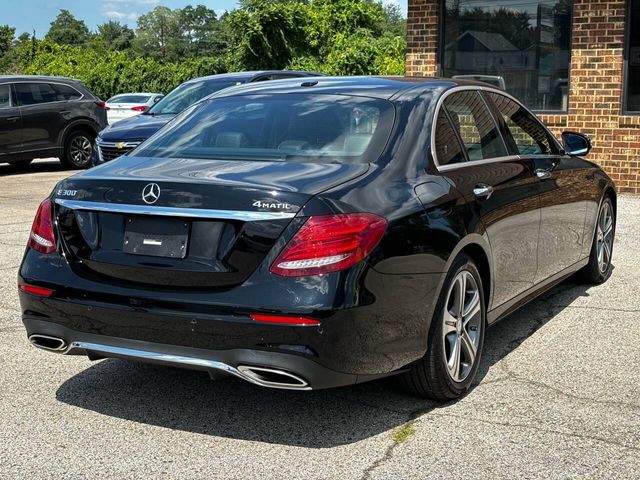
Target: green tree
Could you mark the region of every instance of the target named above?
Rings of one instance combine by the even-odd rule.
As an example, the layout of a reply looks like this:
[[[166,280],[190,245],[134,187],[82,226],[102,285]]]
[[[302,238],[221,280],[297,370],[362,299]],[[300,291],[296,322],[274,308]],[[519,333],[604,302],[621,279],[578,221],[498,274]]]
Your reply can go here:
[[[305,36],[305,29],[308,17],[308,8],[304,2],[290,1],[251,0],[242,3],[242,8],[233,11],[225,18],[230,34],[230,45],[229,60],[231,69],[268,69],[283,68],[291,62],[295,57],[306,53],[307,43]]]
[[[202,5],[197,5],[195,8],[189,5],[178,11],[178,20],[188,55],[193,57],[217,55],[224,51],[226,44],[221,27],[214,10],[208,8]]]
[[[0,25],[0,56],[4,55],[9,52],[12,46],[14,40],[15,34],[15,28],[11,27],[8,25]]]
[[[131,48],[135,35],[134,31],[126,25],[116,21],[111,20],[98,26],[96,34],[91,39],[91,44],[94,48],[123,51]]]
[[[182,58],[185,52],[185,44],[180,23],[181,19],[179,10],[173,10],[164,6],[157,6],[150,12],[139,17],[138,20],[134,45],[136,51],[142,55],[165,61],[174,61]]]
[[[61,45],[68,45],[79,46],[84,45],[89,41],[90,33],[84,21],[76,19],[67,9],[61,9],[56,19],[52,22],[49,30],[45,37],[48,40]]]

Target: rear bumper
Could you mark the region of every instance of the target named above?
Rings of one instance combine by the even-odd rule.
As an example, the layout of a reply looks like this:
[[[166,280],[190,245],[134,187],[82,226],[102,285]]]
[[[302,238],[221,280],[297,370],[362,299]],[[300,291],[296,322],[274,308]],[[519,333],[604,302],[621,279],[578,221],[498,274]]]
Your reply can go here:
[[[252,277],[242,285],[230,289],[172,290],[168,288],[138,289],[78,276],[61,256],[42,255],[28,248],[18,281],[54,290],[52,297],[40,297],[19,291],[22,315],[28,337],[35,334],[64,339],[66,354],[86,354],[92,357],[120,357],[206,370],[212,373],[225,372],[248,379],[238,373],[241,365],[281,370],[301,378],[313,389],[358,383],[396,373],[424,355],[434,299],[441,278],[441,274],[399,275],[382,274],[368,267],[345,275],[331,274],[314,280],[296,281],[283,277],[265,278]],[[260,323],[250,319],[250,313],[266,313],[310,317],[321,321],[321,326],[295,326]]]
[[[246,349],[236,349],[219,351],[156,343],[98,335],[90,333],[74,331],[60,325],[25,316],[23,320],[32,343],[37,347],[36,340],[31,338],[35,334],[63,340],[65,345],[55,352],[66,355],[85,355],[94,360],[105,358],[117,358],[203,371],[207,372],[213,377],[224,375],[234,376],[251,383],[264,387],[297,390],[320,389],[357,383],[374,379],[384,375],[359,375],[341,373],[322,366],[311,360],[295,355]]]

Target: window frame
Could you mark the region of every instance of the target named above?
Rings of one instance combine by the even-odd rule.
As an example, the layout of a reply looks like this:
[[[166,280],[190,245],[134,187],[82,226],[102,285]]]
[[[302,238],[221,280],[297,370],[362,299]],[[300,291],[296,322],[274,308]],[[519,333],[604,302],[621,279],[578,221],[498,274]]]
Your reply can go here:
[[[21,108],[25,108],[40,105],[48,105],[56,103],[65,102],[77,102],[83,100],[85,97],[84,93],[79,90],[73,86],[67,83],[53,81],[35,80],[23,80],[14,82],[14,90],[16,105]],[[17,86],[22,84],[37,84],[58,85],[62,85],[71,88],[77,92],[80,96],[79,98],[71,100],[59,100],[35,103],[31,104],[23,105],[21,104],[17,88]]]
[[[570,8],[569,44],[568,48],[569,54],[569,58],[567,78],[567,110],[551,110],[531,109],[523,104],[526,109],[535,114],[558,115],[568,115],[571,110],[571,80],[572,74],[571,61],[573,49],[574,14],[575,8],[574,1],[571,1]],[[437,43],[436,66],[437,76],[444,77],[444,76],[445,36],[446,0],[439,0],[438,5],[438,38]],[[629,0],[626,4],[630,4],[633,0]],[[504,93],[509,93],[505,89]]]
[[[9,106],[3,106],[5,107],[0,106],[0,109],[4,110],[7,109],[16,108],[18,107],[17,103],[17,99],[15,98],[15,94],[13,86],[14,85],[10,82],[6,82],[4,83],[0,83],[0,87],[5,85],[9,87]]]
[[[630,79],[629,76],[629,64],[631,45],[631,25],[632,3],[639,0],[630,0],[626,2],[626,17],[624,35],[623,62],[622,89],[622,115],[627,116],[640,116],[640,110],[628,110],[627,105],[629,90]]]
[[[528,108],[521,102],[507,92],[501,90],[490,86],[455,86],[442,93],[437,101],[432,118],[430,132],[431,137],[430,142],[431,157],[435,167],[438,172],[444,172],[470,166],[475,166],[506,161],[520,160],[522,158],[529,157],[529,155],[512,154],[502,157],[497,157],[489,159],[473,160],[451,164],[440,165],[438,161],[435,141],[437,118],[446,98],[451,95],[463,91],[472,90],[477,91],[487,107],[502,141],[508,153],[512,151],[506,140],[499,121],[496,117],[494,112],[497,107],[492,102],[488,102],[483,92],[495,93],[506,97],[515,102],[531,114],[532,114],[546,132],[550,140],[555,146],[558,153],[544,154],[538,154],[547,157],[554,156],[552,157],[561,156],[565,154],[564,150],[549,129],[537,116],[532,110]],[[464,152],[467,149],[458,137],[458,139]]]

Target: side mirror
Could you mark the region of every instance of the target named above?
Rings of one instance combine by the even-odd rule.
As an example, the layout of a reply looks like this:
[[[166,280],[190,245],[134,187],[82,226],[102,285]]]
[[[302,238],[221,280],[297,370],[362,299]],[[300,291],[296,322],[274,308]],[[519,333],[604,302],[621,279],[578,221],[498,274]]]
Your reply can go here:
[[[563,146],[567,155],[574,156],[585,156],[591,151],[592,147],[591,139],[587,136],[576,132],[563,132],[562,135]]]

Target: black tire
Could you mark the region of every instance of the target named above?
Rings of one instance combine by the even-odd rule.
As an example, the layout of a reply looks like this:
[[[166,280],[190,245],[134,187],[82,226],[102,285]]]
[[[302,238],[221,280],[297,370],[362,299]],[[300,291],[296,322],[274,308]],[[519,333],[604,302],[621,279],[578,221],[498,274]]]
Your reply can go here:
[[[60,159],[62,164],[69,168],[78,169],[86,169],[92,165],[92,159],[94,140],[94,136],[88,132],[83,130],[77,130],[70,133],[65,141],[63,157]]]
[[[615,235],[616,221],[616,215],[611,198],[607,195],[602,200],[596,221],[596,225],[589,258],[589,262],[579,273],[579,277],[583,282],[591,284],[603,284],[611,275],[613,268],[612,259]],[[603,231],[602,228],[608,226],[600,224],[602,217],[607,211],[610,212],[611,224],[611,229],[609,233]],[[607,256],[604,262],[601,262],[600,255],[601,250]]]
[[[429,342],[427,351],[424,357],[415,363],[409,371],[401,375],[399,379],[401,386],[410,393],[423,397],[441,401],[447,401],[457,399],[469,389],[475,377],[481,358],[486,326],[486,310],[481,277],[475,264],[468,256],[461,254],[456,258],[447,274],[442,290],[438,299],[429,332]],[[469,282],[467,273],[472,276],[477,289],[480,311],[476,313],[473,319],[477,326],[475,341],[477,348],[473,362],[467,369],[466,374],[463,379],[459,374],[459,381],[454,380],[447,365],[447,359],[451,354],[450,339],[452,335],[458,338],[459,345],[463,345],[460,335],[460,326],[464,324],[464,320],[458,322],[455,332],[448,332],[445,337],[446,329],[450,330],[453,317],[449,316],[445,320],[445,310],[451,314],[451,295],[458,284],[454,285],[463,274]],[[466,333],[468,342],[471,333]],[[468,298],[466,292],[464,298]]]

